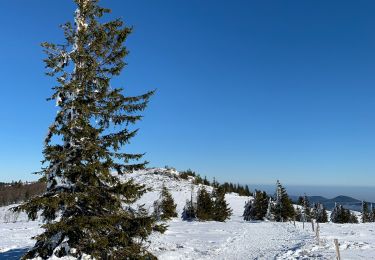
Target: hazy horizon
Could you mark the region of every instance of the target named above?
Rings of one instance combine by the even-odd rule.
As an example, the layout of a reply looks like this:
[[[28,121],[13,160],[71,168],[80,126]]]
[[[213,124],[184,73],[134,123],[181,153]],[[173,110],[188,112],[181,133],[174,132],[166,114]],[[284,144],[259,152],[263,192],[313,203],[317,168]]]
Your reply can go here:
[[[375,202],[375,187],[369,186],[344,186],[336,185],[338,186],[330,185],[288,185],[287,183],[283,183],[283,185],[286,189],[288,194],[291,196],[301,196],[305,194],[308,196],[322,196],[331,199],[338,196],[342,195],[351,197],[359,200],[363,200],[369,202]],[[266,191],[268,194],[273,195],[275,192],[275,184],[247,184],[249,187],[251,191],[258,190]],[[8,183],[12,181],[20,181],[18,180],[8,180],[0,180],[0,182],[4,182]],[[246,185],[246,183],[243,183],[235,181],[229,181],[236,184]],[[30,179],[24,180],[20,180],[24,182],[27,181],[34,181],[37,179]]]
[[[287,191],[290,196],[302,196],[306,193],[307,196],[322,196],[331,199],[341,195],[348,196],[359,200],[363,200],[369,202],[375,202],[375,187],[367,186],[344,186],[322,185],[292,185],[284,184]],[[267,184],[248,184],[250,189],[253,190],[257,189],[266,191],[269,194],[275,194],[275,185]]]

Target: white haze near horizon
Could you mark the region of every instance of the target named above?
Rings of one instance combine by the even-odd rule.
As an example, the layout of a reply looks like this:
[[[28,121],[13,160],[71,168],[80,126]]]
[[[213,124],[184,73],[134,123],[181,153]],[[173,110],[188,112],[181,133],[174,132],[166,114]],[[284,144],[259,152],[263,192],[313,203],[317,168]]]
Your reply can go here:
[[[322,196],[331,199],[340,195],[348,196],[356,199],[371,202],[375,202],[375,187],[345,186],[318,186],[296,185],[284,185],[287,190],[289,196],[298,196],[306,194],[308,196]],[[256,189],[259,190],[263,190],[272,195],[275,193],[275,185],[250,184],[249,183],[249,187],[252,191]]]

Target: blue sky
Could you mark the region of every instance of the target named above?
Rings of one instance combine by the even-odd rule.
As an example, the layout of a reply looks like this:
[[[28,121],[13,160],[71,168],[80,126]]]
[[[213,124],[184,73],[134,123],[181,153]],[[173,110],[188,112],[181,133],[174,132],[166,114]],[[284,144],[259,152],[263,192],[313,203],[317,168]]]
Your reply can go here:
[[[135,28],[127,43],[130,53],[127,59],[129,66],[112,82],[114,86],[124,87],[128,94],[140,94],[147,90],[157,88],[158,92],[152,100],[143,120],[139,125],[141,131],[129,147],[130,151],[147,152],[146,158],[154,166],[173,166],[179,169],[191,168],[211,178],[215,176],[222,181],[271,184],[277,179],[288,185],[313,185],[374,186],[375,154],[375,30],[374,1],[221,1],[214,0],[168,1],[125,1],[101,0],[102,5],[113,9],[112,17],[121,17]],[[40,168],[42,145],[45,134],[56,113],[54,102],[45,102],[55,82],[44,75],[43,54],[39,44],[44,41],[62,42],[63,35],[58,25],[72,19],[75,7],[72,1],[33,0],[0,1],[2,29],[0,75],[0,120],[0,180],[7,181],[14,179],[32,180],[38,177],[30,174]]]

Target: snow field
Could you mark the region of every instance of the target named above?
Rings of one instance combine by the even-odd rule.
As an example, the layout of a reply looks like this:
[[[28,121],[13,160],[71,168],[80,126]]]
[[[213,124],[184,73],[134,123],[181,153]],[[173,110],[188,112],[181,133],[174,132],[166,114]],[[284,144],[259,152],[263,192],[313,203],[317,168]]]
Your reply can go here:
[[[296,222],[296,227],[290,222],[285,223],[265,222],[243,222],[242,215],[245,203],[251,197],[241,197],[236,194],[226,194],[226,199],[233,211],[231,219],[224,223],[211,221],[207,222],[194,221],[190,222],[182,221],[180,217],[167,222],[168,228],[165,234],[153,233],[149,239],[148,249],[161,260],[184,259],[190,260],[195,259],[213,259],[217,260],[224,259],[234,260],[253,259],[335,259],[335,249],[333,243],[334,237],[339,240],[342,259],[375,259],[375,223],[357,224],[336,224],[330,223],[320,224],[320,231],[321,242],[319,246],[311,229],[311,223],[305,223],[305,229],[302,228],[302,223]],[[149,211],[153,211],[153,202],[158,199],[163,183],[169,189],[177,205],[177,211],[180,216],[187,199],[190,199],[192,188],[194,196],[199,187],[192,184],[191,180],[183,180],[178,177],[178,172],[165,169],[152,169],[133,173],[121,179],[133,178],[136,182],[145,184],[147,188],[152,188],[152,192],[148,192],[135,204],[144,204]],[[35,242],[30,238],[42,232],[40,221],[28,221],[24,213],[16,217],[8,212],[9,206],[0,208],[0,259],[18,259]],[[210,191],[212,187],[206,187]]]

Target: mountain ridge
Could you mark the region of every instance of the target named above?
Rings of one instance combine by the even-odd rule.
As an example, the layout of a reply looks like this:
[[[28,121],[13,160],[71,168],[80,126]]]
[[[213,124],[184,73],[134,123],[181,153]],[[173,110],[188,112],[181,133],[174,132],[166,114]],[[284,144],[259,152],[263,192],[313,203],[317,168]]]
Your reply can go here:
[[[343,195],[339,195],[333,198],[327,198],[323,196],[315,195],[313,196],[307,196],[307,197],[311,204],[316,203],[322,203],[328,210],[332,210],[337,202],[339,204],[351,210],[358,211],[360,212],[362,207],[362,201],[349,196]],[[299,196],[293,195],[289,197],[294,201],[297,201]],[[370,204],[375,204],[374,202],[367,202]]]

